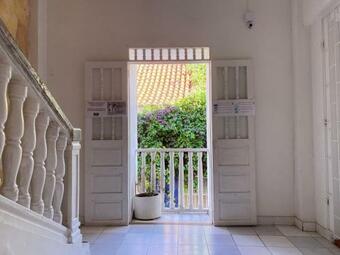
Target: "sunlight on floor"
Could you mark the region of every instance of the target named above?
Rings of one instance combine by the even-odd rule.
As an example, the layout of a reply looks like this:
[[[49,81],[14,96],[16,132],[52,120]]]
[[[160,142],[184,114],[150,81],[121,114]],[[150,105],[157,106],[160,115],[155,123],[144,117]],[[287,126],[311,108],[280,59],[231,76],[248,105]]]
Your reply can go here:
[[[192,255],[287,255],[336,255],[340,254],[340,249],[316,233],[312,232],[303,232],[292,226],[268,226],[246,227],[216,227],[209,225],[178,225],[174,224],[170,225],[156,224],[132,224],[132,225],[120,227],[83,227],[82,231],[85,240],[90,241],[91,255],[118,255],[122,254],[127,255]]]

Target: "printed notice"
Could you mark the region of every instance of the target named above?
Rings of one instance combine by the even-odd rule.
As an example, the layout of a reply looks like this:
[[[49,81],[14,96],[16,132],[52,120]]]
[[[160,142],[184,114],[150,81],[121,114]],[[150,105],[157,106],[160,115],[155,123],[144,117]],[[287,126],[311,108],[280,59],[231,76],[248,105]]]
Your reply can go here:
[[[88,102],[87,103],[87,107],[86,111],[88,116],[91,117],[95,117],[114,116],[120,116],[126,114],[126,106],[125,102],[119,101],[116,102],[112,101],[90,101]]]
[[[251,116],[255,115],[255,109],[256,111],[255,105],[255,101],[253,100],[232,100],[224,101],[226,100],[222,100],[214,102],[213,107],[213,113],[217,115],[230,116]]]

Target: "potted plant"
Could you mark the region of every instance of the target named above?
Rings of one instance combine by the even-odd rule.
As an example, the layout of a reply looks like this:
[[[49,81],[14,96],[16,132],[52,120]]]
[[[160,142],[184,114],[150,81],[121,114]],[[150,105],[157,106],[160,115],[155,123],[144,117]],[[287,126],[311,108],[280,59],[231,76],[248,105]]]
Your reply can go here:
[[[161,209],[162,205],[161,194],[157,192],[153,191],[148,191],[148,192],[137,194],[134,198],[134,215],[136,219],[145,220],[149,220],[156,219],[160,217],[161,217]]]

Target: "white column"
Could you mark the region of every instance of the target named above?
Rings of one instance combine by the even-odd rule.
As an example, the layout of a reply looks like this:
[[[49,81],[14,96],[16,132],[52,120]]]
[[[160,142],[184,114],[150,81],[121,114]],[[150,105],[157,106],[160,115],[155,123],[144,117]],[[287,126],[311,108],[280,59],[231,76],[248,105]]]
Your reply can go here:
[[[70,231],[69,242],[73,243],[82,242],[82,236],[79,229],[80,225],[79,218],[79,155],[81,146],[79,141],[75,140],[73,141],[69,141],[66,151],[66,164],[67,182],[65,195],[67,196],[67,206],[66,210],[67,214],[67,226]],[[81,137],[80,130],[76,128],[73,132],[73,137]],[[79,134],[74,135],[76,131]]]
[[[55,191],[53,199],[53,203],[54,213],[53,220],[58,223],[62,223],[62,218],[63,216],[61,211],[61,207],[64,191],[64,178],[63,180],[65,173],[65,151],[67,143],[67,138],[65,134],[64,133],[60,133],[56,146],[57,152],[57,166],[55,172],[56,182],[55,187]]]
[[[29,192],[29,187],[33,171],[33,167],[34,163],[33,158],[33,151],[35,147],[36,143],[36,139],[35,122],[39,109],[39,104],[35,98],[27,98],[24,104],[24,135],[22,139],[22,148],[23,152],[18,174],[19,192],[19,198],[18,203],[28,208],[30,207],[30,202],[31,198]]]
[[[11,77],[11,66],[7,63],[4,61],[0,61],[0,155],[2,154],[5,142],[4,125],[7,118],[7,113],[8,109],[7,102],[7,89],[9,81]]]
[[[43,214],[44,210],[44,203],[42,199],[42,195],[43,189],[45,182],[46,171],[45,166],[45,161],[47,153],[46,136],[46,132],[49,121],[49,118],[46,113],[42,112],[38,114],[36,121],[36,130],[37,138],[36,147],[33,154],[34,162],[34,167],[32,179],[31,184],[31,194],[32,198],[31,205],[31,209],[39,214]]]
[[[43,192],[44,210],[44,216],[52,220],[54,212],[52,204],[55,187],[56,178],[55,177],[55,172],[57,165],[57,159],[56,142],[59,134],[59,130],[60,130],[59,126],[55,121],[51,121],[47,130],[46,136],[47,148],[47,156],[45,164],[46,166],[46,176],[44,188]]]
[[[23,103],[27,95],[27,88],[23,81],[15,79],[10,82],[8,89],[8,95],[10,103],[8,119],[5,125],[5,129],[6,139],[4,150],[2,157],[3,171],[3,185],[1,189],[1,194],[10,199],[17,202],[19,190],[16,183],[17,175],[19,169],[19,165],[21,160],[22,152],[20,139],[22,138],[24,129],[23,110]]]

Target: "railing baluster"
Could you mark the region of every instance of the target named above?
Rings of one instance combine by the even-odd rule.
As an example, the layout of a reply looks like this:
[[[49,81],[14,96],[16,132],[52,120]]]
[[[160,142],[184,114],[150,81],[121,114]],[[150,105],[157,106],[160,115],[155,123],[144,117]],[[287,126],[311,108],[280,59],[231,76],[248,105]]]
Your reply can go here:
[[[23,107],[23,103],[27,95],[27,87],[24,82],[20,80],[15,79],[10,82],[8,89],[8,95],[10,103],[8,118],[5,127],[6,141],[2,157],[3,169],[3,185],[1,189],[1,194],[13,201],[17,201],[19,192],[17,184],[16,185],[17,176],[22,155],[21,141],[24,131]]]
[[[193,152],[190,151],[188,154],[189,156],[189,166],[188,164],[189,170],[188,186],[189,192],[189,209],[193,209]]]
[[[65,134],[61,133],[58,138],[56,146],[57,152],[57,165],[55,173],[56,179],[55,191],[53,199],[53,205],[54,213],[53,220],[58,223],[62,223],[63,215],[61,211],[61,207],[64,191],[64,178],[63,180],[65,173],[65,151],[67,143],[67,138]]]
[[[1,97],[0,104],[0,155],[2,154],[5,142],[5,140],[4,125],[7,118],[8,111],[7,98],[7,89],[11,76],[11,66],[5,61],[0,61],[0,99]]]
[[[155,163],[156,152],[154,151],[152,152],[151,153],[151,183],[150,181],[151,190],[154,191],[156,190],[156,162]]]
[[[172,150],[170,153],[170,208],[173,209],[174,209],[175,205],[174,203],[175,201],[175,179],[174,162],[174,153]]]
[[[184,173],[183,158],[184,154],[181,150],[181,152],[179,152],[179,208],[182,209],[184,208],[184,191],[185,193],[184,186]]]
[[[198,158],[198,207],[199,209],[203,209],[203,171],[202,156],[202,152],[198,152],[197,154]]]
[[[47,147],[46,170],[46,176],[44,188],[43,192],[44,208],[44,216],[52,220],[54,212],[52,204],[55,187],[56,178],[55,177],[55,170],[57,166],[57,158],[56,143],[59,133],[59,126],[56,122],[52,121],[49,126],[46,133]]]
[[[141,154],[141,186],[142,192],[145,192],[146,191],[145,186],[146,188],[145,182],[146,182],[145,178],[146,166],[146,154],[147,153],[143,152]]]
[[[31,194],[32,198],[31,205],[31,209],[39,214],[43,214],[44,208],[44,203],[42,199],[42,195],[43,189],[45,182],[46,171],[45,166],[45,161],[47,154],[46,136],[46,132],[49,121],[49,117],[44,111],[38,114],[36,121],[36,133],[37,137],[36,142],[36,147],[33,154],[34,162],[34,167],[31,184]]]
[[[162,203],[163,209],[164,207],[164,203],[166,194],[165,193],[165,154],[166,153],[162,152],[160,154],[161,159],[160,163],[161,179],[161,193],[163,194]]]
[[[33,157],[33,151],[36,145],[36,137],[35,122],[39,109],[39,104],[35,98],[27,98],[24,104],[24,135],[22,139],[22,148],[23,152],[18,174],[19,192],[19,198],[18,203],[28,208],[30,207],[30,203],[31,199],[29,192],[29,186],[32,178],[34,162]]]

